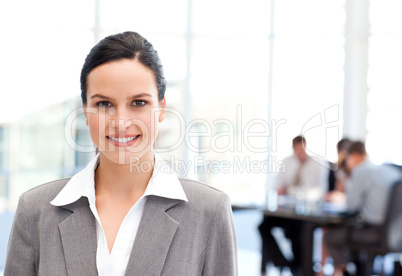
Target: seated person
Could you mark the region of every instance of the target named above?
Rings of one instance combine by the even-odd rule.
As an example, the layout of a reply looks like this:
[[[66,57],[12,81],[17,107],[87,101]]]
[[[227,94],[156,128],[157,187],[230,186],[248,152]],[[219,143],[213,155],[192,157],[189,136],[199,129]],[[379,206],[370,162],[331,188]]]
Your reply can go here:
[[[337,162],[333,170],[335,178],[334,185],[333,189],[330,188],[328,193],[324,196],[324,200],[330,202],[336,203],[340,203],[344,204],[346,200],[345,191],[345,184],[349,176],[349,171],[346,166],[346,158],[348,153],[348,149],[352,142],[349,138],[343,138],[336,144],[338,158]],[[322,241],[322,253],[321,268],[323,268],[329,255],[324,241]],[[324,226],[322,229],[325,235],[327,229]],[[317,275],[323,275],[322,269]]]
[[[392,186],[401,174],[395,169],[389,166],[376,166],[368,160],[364,143],[358,141],[352,143],[349,148],[346,163],[347,168],[350,170],[350,177],[346,184],[346,200],[349,211],[359,213],[364,219],[364,224],[356,227],[345,226],[347,225],[330,227],[324,235],[324,239],[329,253],[332,256],[335,269],[334,275],[342,275],[345,270],[348,259],[348,246],[346,241],[353,241],[353,237],[359,237],[359,241],[372,240],[373,233],[378,232],[378,227],[384,222],[388,200]]]
[[[292,144],[294,154],[288,157],[283,160],[286,166],[285,172],[278,174],[276,186],[277,187],[278,195],[288,195],[296,197],[304,197],[308,200],[320,200],[327,190],[328,182],[328,170],[318,158],[314,158],[308,155],[306,151],[306,140],[303,136],[298,136],[293,139]]]
[[[317,160],[315,160],[307,154],[305,149],[306,145],[306,140],[303,136],[298,136],[293,139],[292,143],[294,154],[283,160],[286,166],[285,172],[278,175],[277,180],[277,191],[279,195],[288,195],[298,197],[302,196],[309,200],[317,200],[321,198],[327,189],[328,177],[329,170]],[[259,228],[263,243],[262,250],[262,262],[261,271],[264,276],[266,263],[271,262],[276,266],[281,267],[290,267],[294,272],[300,270],[301,258],[303,251],[301,244],[302,233],[300,233],[300,222],[298,221],[267,216],[264,216],[264,219]],[[271,233],[273,227],[282,227],[286,236],[291,240],[294,259],[291,261],[286,259],[279,248],[274,238]]]
[[[324,198],[326,201],[335,202],[343,202],[346,200],[345,195],[345,184],[349,175],[349,171],[346,166],[347,151],[352,142],[349,138],[343,138],[337,143],[336,147],[337,149],[338,159],[335,169],[334,167],[335,175],[335,182],[334,189],[330,189],[331,191],[326,194]]]

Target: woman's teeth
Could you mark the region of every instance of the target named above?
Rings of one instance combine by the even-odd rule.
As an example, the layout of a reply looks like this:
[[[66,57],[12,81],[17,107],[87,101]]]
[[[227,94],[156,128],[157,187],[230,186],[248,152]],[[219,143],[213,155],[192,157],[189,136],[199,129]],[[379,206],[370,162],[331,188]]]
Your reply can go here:
[[[135,139],[137,136],[133,137],[128,137],[122,138],[118,137],[120,138],[116,137],[108,137],[112,140],[120,143],[126,143]]]

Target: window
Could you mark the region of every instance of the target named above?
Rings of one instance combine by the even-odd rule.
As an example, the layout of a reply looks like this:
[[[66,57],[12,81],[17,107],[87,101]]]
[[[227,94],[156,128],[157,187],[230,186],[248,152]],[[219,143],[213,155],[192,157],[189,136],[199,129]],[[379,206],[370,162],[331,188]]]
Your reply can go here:
[[[0,29],[9,42],[2,44],[0,72],[7,77],[0,83],[0,89],[7,92],[13,105],[7,105],[0,110],[0,122],[10,127],[10,136],[22,136],[21,148],[9,145],[15,154],[11,163],[17,175],[36,175],[49,163],[55,171],[39,174],[53,178],[66,176],[85,164],[89,156],[80,152],[73,155],[63,136],[65,118],[79,106],[79,74],[85,57],[94,42],[107,35],[128,30],[137,31],[151,41],[160,54],[168,82],[166,97],[170,110],[161,126],[156,148],[165,159],[173,162],[186,162],[185,167],[178,169],[180,173],[198,179],[227,192],[234,202],[263,200],[265,186],[275,174],[277,161],[291,153],[291,138],[305,131],[312,153],[329,159],[333,158],[341,127],[344,50],[344,1],[296,0],[271,1],[259,0],[224,0],[220,1],[204,0],[145,1],[111,0],[57,2],[47,0],[33,1],[20,0],[0,2]],[[77,117],[74,136],[78,144],[91,146],[82,117]],[[10,199],[15,201],[22,190],[29,188],[21,178],[12,176]],[[44,142],[41,132],[54,137],[47,144],[54,152],[39,150]],[[38,125],[38,121],[51,119],[46,116],[51,116],[58,123]],[[30,137],[38,142],[38,149],[29,146]],[[42,182],[43,178],[31,180],[29,185],[34,186]],[[324,135],[327,145],[321,144]]]
[[[399,14],[402,10],[402,3],[396,0],[378,1],[370,1],[370,28],[369,45],[368,90],[367,139],[367,149],[372,160],[376,163],[390,162],[402,164],[402,149],[399,142],[402,141],[402,128],[399,127],[402,116],[402,85],[399,78],[402,74],[402,31],[399,27],[402,23],[402,19]]]

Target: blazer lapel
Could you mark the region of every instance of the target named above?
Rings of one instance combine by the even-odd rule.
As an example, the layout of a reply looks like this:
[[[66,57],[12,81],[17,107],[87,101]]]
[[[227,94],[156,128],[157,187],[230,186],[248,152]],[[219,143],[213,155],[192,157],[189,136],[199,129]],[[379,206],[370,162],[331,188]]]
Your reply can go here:
[[[149,196],[145,204],[141,220],[136,236],[131,254],[129,260],[125,275],[160,275],[164,265],[166,257],[174,236],[179,225],[179,223],[170,217],[166,212],[169,209],[181,202],[180,200],[175,200],[154,196]]]
[[[59,224],[59,227],[68,275],[97,275],[96,260],[97,241],[95,219],[89,207],[87,198],[83,197],[76,202],[66,206],[60,207],[72,211],[72,214]]]

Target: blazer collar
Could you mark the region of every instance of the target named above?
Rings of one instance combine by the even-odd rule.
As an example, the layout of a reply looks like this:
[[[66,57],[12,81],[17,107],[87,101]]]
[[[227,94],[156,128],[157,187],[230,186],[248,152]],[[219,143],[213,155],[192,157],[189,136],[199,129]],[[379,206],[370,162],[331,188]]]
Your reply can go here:
[[[167,211],[179,203],[185,203],[181,200],[171,199],[155,196],[149,196],[146,202],[141,220],[127,267],[125,275],[131,275],[135,272],[136,275],[161,275],[165,260],[174,236],[177,230],[179,223],[169,216],[166,211]]]
[[[82,196],[79,200],[71,204],[60,207],[72,211],[72,214],[59,224],[59,228],[68,275],[98,275],[96,265],[96,257],[97,243],[95,219],[89,207],[88,199]]]
[[[88,198],[91,205],[95,205],[95,185],[94,181],[95,171],[99,163],[99,154],[89,162],[85,169],[73,176],[66,185],[51,202],[52,205],[57,206],[62,206],[70,204],[78,200],[83,196]],[[155,164],[151,179],[150,179],[143,196],[154,195],[174,199],[180,199],[184,201],[188,201],[180,182],[177,176],[168,163],[161,158],[158,154],[154,153],[155,160]],[[138,169],[137,164],[134,163],[131,169],[135,170]]]
[[[147,199],[127,267],[125,275],[160,275],[162,271],[169,249],[179,225],[179,223],[169,216],[167,212],[168,210],[185,201],[177,199],[172,199],[151,195]],[[96,258],[97,244],[95,218],[89,207],[88,199],[82,196],[79,200],[71,204],[59,207],[73,212],[72,214],[59,224],[59,229],[61,237],[68,275],[98,275],[96,265]]]

